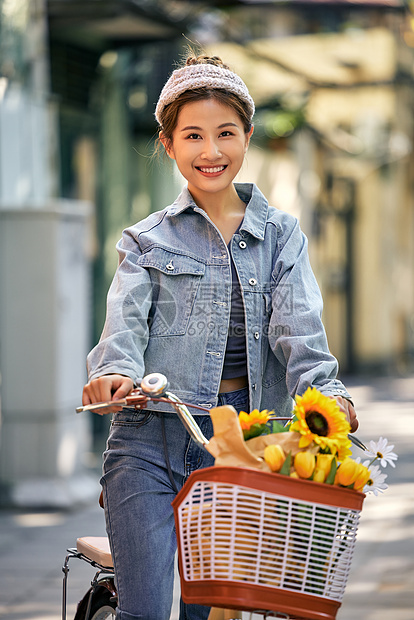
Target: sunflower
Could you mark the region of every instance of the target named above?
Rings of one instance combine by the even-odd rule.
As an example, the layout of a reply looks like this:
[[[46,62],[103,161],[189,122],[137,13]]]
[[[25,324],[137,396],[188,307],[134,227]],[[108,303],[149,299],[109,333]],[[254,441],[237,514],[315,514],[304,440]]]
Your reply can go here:
[[[269,413],[267,409],[260,412],[257,408],[250,413],[247,413],[241,410],[238,417],[241,428],[242,428],[244,439],[246,440],[259,435],[266,430],[266,424],[272,412]]]
[[[350,447],[351,443],[348,437],[350,426],[335,399],[325,396],[316,389],[309,387],[303,395],[296,397],[296,404],[293,411],[294,419],[289,430],[299,432],[301,436],[299,443],[299,448],[307,448],[313,441],[324,451],[338,455],[339,460],[343,460],[347,456],[351,454]]]

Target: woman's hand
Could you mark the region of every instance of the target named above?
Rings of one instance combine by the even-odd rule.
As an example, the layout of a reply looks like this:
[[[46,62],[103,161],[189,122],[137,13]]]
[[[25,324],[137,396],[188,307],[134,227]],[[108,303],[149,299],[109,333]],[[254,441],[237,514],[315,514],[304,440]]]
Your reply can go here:
[[[130,377],[117,374],[104,375],[93,380],[84,386],[82,400],[84,406],[100,402],[107,402],[124,398],[131,392],[134,386],[133,381]],[[114,406],[96,410],[96,413],[103,414],[113,413],[122,410],[121,406]]]
[[[348,400],[340,396],[336,396],[335,399],[340,407],[345,413],[348,421],[351,427],[351,432],[355,432],[358,428],[359,424],[356,412],[351,402]]]

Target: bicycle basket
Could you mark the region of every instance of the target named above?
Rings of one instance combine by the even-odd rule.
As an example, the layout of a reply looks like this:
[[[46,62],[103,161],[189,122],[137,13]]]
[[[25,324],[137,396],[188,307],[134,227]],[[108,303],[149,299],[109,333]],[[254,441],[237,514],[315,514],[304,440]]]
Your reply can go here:
[[[189,603],[251,611],[264,610],[278,612],[296,620],[333,620],[341,604],[349,573],[364,494],[351,490],[254,470],[234,467],[210,467],[193,473],[173,502],[177,534],[182,599]]]

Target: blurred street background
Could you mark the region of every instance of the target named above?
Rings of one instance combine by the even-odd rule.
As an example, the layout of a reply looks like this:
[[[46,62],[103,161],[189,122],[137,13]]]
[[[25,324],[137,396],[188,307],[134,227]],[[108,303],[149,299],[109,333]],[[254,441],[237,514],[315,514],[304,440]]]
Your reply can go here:
[[[247,158],[237,180],[256,182],[271,204],[297,216],[308,238],[311,261],[324,297],[324,319],[330,346],[340,363],[341,375],[351,387],[362,421],[361,440],[387,436],[401,456],[395,471],[389,472],[390,489],[383,497],[366,500],[354,565],[340,620],[413,620],[414,540],[413,520],[414,360],[414,3],[402,0],[289,0],[285,2],[250,0],[215,1],[147,0],[0,0],[0,615],[12,619],[59,618],[60,568],[65,550],[79,534],[104,532],[103,513],[97,506],[99,469],[109,421],[106,417],[75,414],[86,378],[85,357],[100,336],[104,320],[106,293],[117,263],[115,244],[124,228],[172,202],[185,182],[166,158],[153,157],[156,128],[153,109],[165,80],[190,46],[220,57],[243,77],[256,103],[255,128]],[[87,582],[74,572],[73,605]]]

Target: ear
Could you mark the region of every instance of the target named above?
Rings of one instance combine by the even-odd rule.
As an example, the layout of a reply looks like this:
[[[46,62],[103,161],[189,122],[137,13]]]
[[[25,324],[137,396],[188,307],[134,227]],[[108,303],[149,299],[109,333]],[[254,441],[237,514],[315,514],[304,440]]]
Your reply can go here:
[[[160,140],[167,154],[171,159],[175,160],[175,156],[173,146],[172,140],[166,138],[166,137],[163,132],[160,132],[159,137]]]
[[[249,145],[250,139],[252,135],[254,130],[254,126],[252,124],[251,127],[248,133],[246,134],[245,135],[245,153],[247,150]]]

